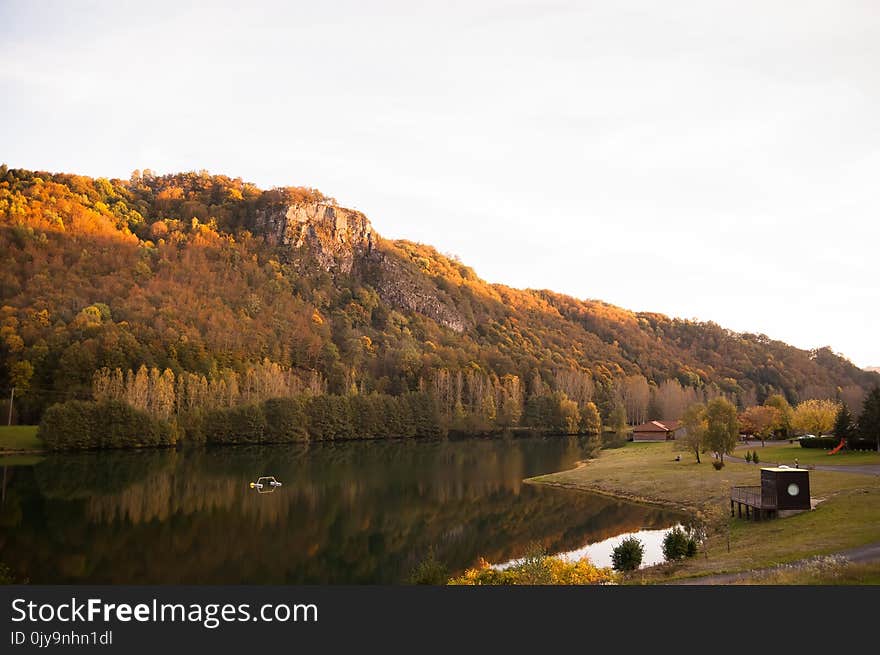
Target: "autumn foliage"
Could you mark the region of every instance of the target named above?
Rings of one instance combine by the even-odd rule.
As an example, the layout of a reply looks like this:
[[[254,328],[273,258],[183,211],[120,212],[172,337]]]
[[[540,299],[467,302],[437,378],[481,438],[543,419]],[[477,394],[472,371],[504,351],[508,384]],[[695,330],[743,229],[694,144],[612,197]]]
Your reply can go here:
[[[440,429],[476,433],[526,425],[566,433],[598,430],[595,411],[606,426],[622,414],[627,422],[680,418],[687,406],[724,396],[743,409],[778,393],[793,404],[805,399],[842,397],[855,408],[879,376],[861,370],[829,350],[802,351],[760,335],[734,333],[716,325],[621,309],[596,300],[580,300],[548,291],[520,290],[485,282],[455,258],[422,244],[377,239],[373,259],[345,274],[317,267],[307,254],[269,237],[254,218],[269,208],[334,201],[312,188],[289,187],[263,190],[240,179],[200,172],[158,176],[146,170],[123,180],[0,168],[0,390],[16,389],[16,414],[21,422],[38,422],[48,406],[63,401],[118,399],[156,419],[182,425],[182,434],[197,434],[208,413],[263,403],[270,398],[427,395],[431,400]],[[452,328],[395,300],[395,282],[427,308],[438,307],[461,320]]]
[[[452,579],[448,584],[473,586],[492,585],[591,585],[612,584],[617,581],[615,573],[609,568],[597,568],[587,557],[571,562],[560,557],[550,556],[529,557],[504,569],[493,567],[481,557],[477,566],[466,570],[461,576]]]

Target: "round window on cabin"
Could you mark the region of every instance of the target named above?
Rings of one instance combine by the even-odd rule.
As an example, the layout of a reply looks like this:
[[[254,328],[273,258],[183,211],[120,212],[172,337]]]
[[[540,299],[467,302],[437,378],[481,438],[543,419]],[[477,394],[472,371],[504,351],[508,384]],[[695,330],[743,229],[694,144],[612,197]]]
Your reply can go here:
[[[790,496],[797,496],[799,493],[799,488],[797,484],[793,483],[792,483],[788,485],[787,491]]]

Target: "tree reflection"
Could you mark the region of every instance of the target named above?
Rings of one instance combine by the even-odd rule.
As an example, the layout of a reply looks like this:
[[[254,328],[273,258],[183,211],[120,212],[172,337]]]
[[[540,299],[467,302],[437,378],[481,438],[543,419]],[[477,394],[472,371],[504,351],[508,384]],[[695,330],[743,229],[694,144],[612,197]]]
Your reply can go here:
[[[493,562],[519,558],[535,541],[551,552],[570,550],[626,531],[671,526],[678,518],[666,511],[567,490],[538,487],[521,482],[526,477],[573,466],[583,451],[577,438],[468,441],[340,443],[275,447],[251,447],[154,452],[57,455],[31,468],[17,468],[10,488],[18,509],[3,512],[4,535],[0,541],[0,559],[36,583],[399,583],[430,548],[456,573],[473,564],[480,554]],[[263,474],[275,475],[284,485],[277,493],[260,495],[248,489],[248,482]]]

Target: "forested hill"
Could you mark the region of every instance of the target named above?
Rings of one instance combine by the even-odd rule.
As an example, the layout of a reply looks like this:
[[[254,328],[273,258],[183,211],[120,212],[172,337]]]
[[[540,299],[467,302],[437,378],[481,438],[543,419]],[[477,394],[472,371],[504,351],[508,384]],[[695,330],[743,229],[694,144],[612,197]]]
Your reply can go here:
[[[296,187],[262,190],[239,179],[196,173],[156,176],[145,170],[124,181],[2,168],[0,172],[0,325],[0,391],[17,388],[19,419],[34,422],[48,403],[69,398],[91,398],[96,370],[170,370],[177,381],[190,374],[209,385],[221,379],[232,403],[284,391],[399,394],[419,390],[435,394],[457,417],[477,412],[493,422],[505,399],[561,391],[580,404],[593,399],[604,415],[623,404],[632,420],[676,414],[690,400],[724,393],[745,407],[780,391],[791,401],[812,397],[858,398],[880,375],[861,370],[827,348],[807,352],[760,335],[734,333],[716,325],[629,311],[595,300],[580,300],[548,291],[521,290],[485,283],[468,266],[426,245],[381,239],[363,213],[342,208],[316,190]]]

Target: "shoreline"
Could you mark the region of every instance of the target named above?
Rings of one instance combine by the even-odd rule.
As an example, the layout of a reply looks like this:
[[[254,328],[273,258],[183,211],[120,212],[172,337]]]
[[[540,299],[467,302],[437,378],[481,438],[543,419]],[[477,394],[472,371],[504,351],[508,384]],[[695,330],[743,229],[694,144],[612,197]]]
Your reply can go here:
[[[569,489],[637,504],[683,512],[700,511],[699,507],[682,504],[678,502],[666,499],[641,496],[620,491],[612,491],[598,487],[593,487],[581,484],[546,480],[541,480],[542,477],[555,475],[575,470],[580,467],[569,469],[524,479],[522,483],[557,488]]]
[[[880,502],[880,491],[871,476],[856,471],[848,472],[810,470],[812,496],[826,498],[820,509],[797,516],[758,522],[732,519],[727,508],[729,486],[754,483],[760,468],[733,459],[720,471],[713,470],[707,462],[675,461],[673,444],[629,445],[623,448],[603,451],[601,457],[579,461],[575,468],[525,479],[524,483],[569,489],[692,515],[703,514],[716,525],[697,558],[674,564],[662,564],[642,569],[638,582],[653,584],[676,584],[685,580],[708,584],[725,576],[750,577],[749,571],[783,569],[792,563],[830,555],[841,555],[852,550],[880,543]],[[878,566],[872,560],[863,566]],[[835,573],[827,573],[831,582]]]

